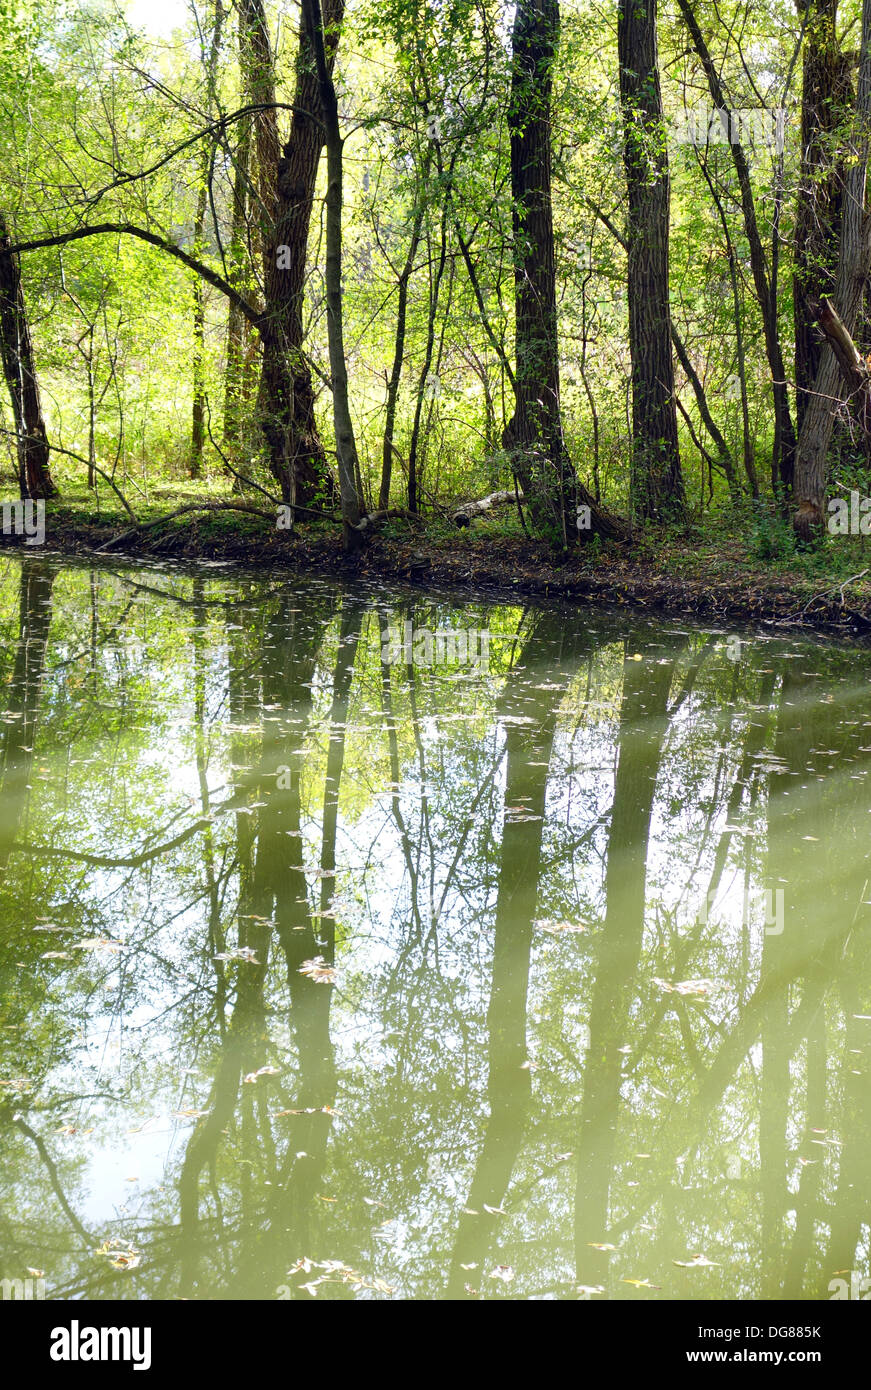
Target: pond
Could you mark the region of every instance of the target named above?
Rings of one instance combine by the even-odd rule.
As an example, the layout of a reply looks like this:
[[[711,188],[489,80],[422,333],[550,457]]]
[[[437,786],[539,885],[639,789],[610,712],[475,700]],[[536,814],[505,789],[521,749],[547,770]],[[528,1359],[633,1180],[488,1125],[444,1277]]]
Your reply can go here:
[[[85,566],[42,557],[0,564],[0,1232],[0,1279],[29,1279],[50,1299],[831,1299],[868,1278],[871,1165],[871,653],[783,629],[747,636],[619,612],[463,602],[439,595],[205,568]]]

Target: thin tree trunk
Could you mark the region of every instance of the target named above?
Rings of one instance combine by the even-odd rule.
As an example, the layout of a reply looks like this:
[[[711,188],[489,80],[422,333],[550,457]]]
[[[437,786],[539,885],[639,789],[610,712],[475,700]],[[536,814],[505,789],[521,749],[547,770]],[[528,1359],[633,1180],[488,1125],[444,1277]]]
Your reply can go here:
[[[730,139],[730,148],[738,182],[745,232],[749,246],[752,275],[763,322],[767,358],[771,372],[775,420],[775,435],[772,459],[772,480],[786,492],[793,486],[796,442],[790,409],[783,357],[777,322],[777,305],[772,295],[769,270],[759,230],[747,158],[740,141]],[[733,118],[718,71],[712,59],[690,0],[678,0],[679,8],[706,76],[713,103],[732,134]]]
[[[252,335],[247,321],[238,306],[231,300],[228,310],[223,438],[231,446],[239,441],[245,393],[244,384],[246,361]],[[246,118],[240,124],[239,140],[236,150],[233,195],[232,229],[228,256],[229,276],[235,288],[241,292],[245,290],[246,232],[249,209],[249,183],[251,175],[251,121]]]
[[[416,208],[408,252],[398,283],[398,299],[394,357],[388,383],[382,459],[382,469],[379,493],[378,509],[384,511],[389,508],[394,442],[394,434],[398,397],[405,354],[408,292],[410,279],[414,268],[414,262],[420,242],[426,201],[421,197]],[[428,160],[423,175],[425,182]]]
[[[723,231],[728,261],[733,304],[737,361],[741,400],[743,456],[745,470],[753,498],[759,498],[759,486],[750,432],[748,397],[746,374],[746,356],[742,312],[742,305],[738,275],[736,253],[722,199],[706,160],[698,160],[716,208]]]
[[[202,471],[205,437],[205,286],[200,277],[195,275],[194,293],[192,373],[193,377],[191,443],[189,473],[192,478],[198,478]],[[195,254],[201,256],[203,249],[207,205],[215,151],[207,144],[202,151],[196,213],[193,234]],[[214,100],[222,35],[224,14],[222,0],[215,0],[208,56],[206,60],[206,109],[210,110]]]

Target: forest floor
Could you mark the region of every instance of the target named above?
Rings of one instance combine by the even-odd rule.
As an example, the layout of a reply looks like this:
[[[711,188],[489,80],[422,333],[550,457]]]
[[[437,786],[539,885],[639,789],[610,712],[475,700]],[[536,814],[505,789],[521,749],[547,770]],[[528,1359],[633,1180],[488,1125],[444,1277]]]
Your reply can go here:
[[[461,531],[441,519],[413,525],[401,520],[382,524],[368,534],[361,553],[350,558],[343,555],[338,526],[320,521],[285,532],[265,517],[229,511],[187,513],[171,520],[158,521],[177,508],[215,495],[202,492],[160,489],[138,513],[136,529],[120,505],[81,494],[48,504],[45,547],[25,547],[22,537],[0,535],[0,546],[34,554],[58,553],[105,561],[140,558],[229,563],[246,570],[325,574],[455,592],[458,597],[538,601],[592,601],[674,616],[743,624],[814,629],[871,639],[871,543],[863,537],[827,537],[817,552],[796,552],[785,523],[769,516],[713,518],[668,530],[646,530],[628,544],[591,542],[575,551],[560,552],[524,536],[514,514],[483,518]],[[251,503],[270,511],[270,503],[254,496]]]

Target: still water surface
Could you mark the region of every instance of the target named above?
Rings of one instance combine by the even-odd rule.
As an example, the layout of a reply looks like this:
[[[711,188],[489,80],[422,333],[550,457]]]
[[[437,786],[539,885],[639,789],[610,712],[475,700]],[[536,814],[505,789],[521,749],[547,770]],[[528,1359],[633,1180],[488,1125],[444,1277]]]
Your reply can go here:
[[[96,569],[32,558],[0,561],[0,1278],[42,1277],[47,1298],[821,1299],[868,1276],[871,1178],[871,654],[780,629],[756,638],[603,612],[478,605],[378,589],[146,567]]]

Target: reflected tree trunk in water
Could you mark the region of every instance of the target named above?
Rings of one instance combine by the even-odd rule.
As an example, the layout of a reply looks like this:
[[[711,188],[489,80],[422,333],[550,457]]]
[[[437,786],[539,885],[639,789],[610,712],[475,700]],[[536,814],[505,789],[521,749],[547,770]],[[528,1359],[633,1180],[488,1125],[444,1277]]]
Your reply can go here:
[[[332,607],[326,602],[310,605],[302,622],[293,599],[286,597],[265,632],[262,645],[263,733],[259,779],[260,819],[250,883],[240,882],[238,946],[250,950],[254,960],[240,961],[236,969],[236,999],[211,1094],[208,1114],[200,1120],[187,1148],[179,1181],[184,1290],[194,1292],[203,1246],[199,1223],[199,1184],[204,1168],[214,1165],[223,1134],[232,1125],[243,1077],[271,1061],[260,1054],[267,1042],[264,995],[273,923],[286,954],[288,934],[300,918],[307,922],[312,943],[299,825],[299,772],[303,756],[302,746],[311,715],[311,685],[319,649]],[[249,1249],[243,1252],[237,1272],[241,1280],[247,1265],[258,1256]],[[251,1108],[243,1127],[243,1148],[251,1148]],[[257,1225],[246,1221],[246,1238],[250,1241]],[[234,685],[238,696],[242,682],[237,678]],[[267,1127],[268,1115],[260,1114]]]
[[[591,1248],[590,1242],[604,1242],[608,1224],[609,1194],[614,1164],[623,1056],[619,1050],[627,1041],[644,928],[648,840],[657,778],[668,721],[667,704],[677,653],[672,639],[667,660],[653,660],[654,648],[643,662],[625,659],[617,763],[605,877],[606,909],[599,945],[595,985],[590,1009],[589,1040],[580,1127],[575,1212],[575,1263],[579,1282],[596,1285],[603,1274],[605,1255]]]
[[[268,1255],[278,1283],[298,1260],[313,1255],[316,1239],[312,1218],[327,1159],[337,1081],[330,1025],[333,985],[331,978],[317,979],[307,971],[312,960],[332,967],[335,952],[334,895],[339,795],[345,754],[346,729],[353,676],[365,609],[360,602],[343,595],[338,650],[333,676],[320,861],[321,869],[318,918],[311,912],[305,876],[294,867],[303,863],[301,776],[306,753],[299,741],[291,762],[289,785],[275,796],[276,821],[267,840],[261,831],[261,853],[271,847],[276,860],[289,854],[290,866],[275,879],[276,917],[279,940],[285,958],[290,1006],[290,1024],[297,1051],[298,1067],[292,1108],[296,1113],[288,1116],[285,1155],[269,1210]]]
[[[19,594],[19,636],[12,675],[5,694],[5,718],[0,746],[0,885],[14,843],[25,816],[30,786],[40,702],[52,613],[52,595],[56,572],[43,562],[24,560],[21,566]]]
[[[523,673],[522,682],[510,676],[498,707],[504,724],[507,752],[503,833],[495,917],[491,989],[487,1015],[489,1116],[466,1206],[460,1217],[446,1294],[451,1300],[467,1298],[469,1275],[461,1266],[478,1264],[473,1278],[479,1281],[498,1215],[489,1214],[484,1207],[501,1208],[523,1139],[531,1098],[527,1040],[527,1001],[534,918],[538,897],[547,784],[560,703],[588,639],[573,626],[567,630],[555,614],[538,617],[515,670]],[[544,690],[530,677],[535,670],[548,672]]]

